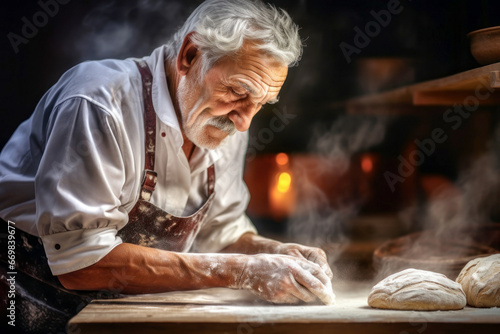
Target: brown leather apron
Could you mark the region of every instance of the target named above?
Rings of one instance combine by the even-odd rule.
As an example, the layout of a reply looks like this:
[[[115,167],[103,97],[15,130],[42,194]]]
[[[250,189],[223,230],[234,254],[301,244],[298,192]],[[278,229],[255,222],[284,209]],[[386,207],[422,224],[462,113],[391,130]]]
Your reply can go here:
[[[141,60],[136,62],[142,78],[143,85],[145,133],[145,163],[144,174],[139,199],[129,214],[129,223],[117,233],[123,241],[143,246],[178,252],[185,252],[190,249],[205,217],[214,199],[215,173],[213,164],[207,170],[207,189],[208,199],[202,207],[192,215],[184,217],[175,216],[167,212],[150,202],[157,180],[157,174],[154,170],[156,139],[156,115],[153,104],[151,92],[152,82],[152,75],[146,63]]]

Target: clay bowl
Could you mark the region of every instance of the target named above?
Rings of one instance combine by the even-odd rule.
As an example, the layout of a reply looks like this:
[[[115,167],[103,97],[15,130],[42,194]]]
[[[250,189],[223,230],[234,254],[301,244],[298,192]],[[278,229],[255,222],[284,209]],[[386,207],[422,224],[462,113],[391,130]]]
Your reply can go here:
[[[470,41],[471,52],[474,58],[482,65],[486,65],[497,62],[500,62],[500,26],[492,27],[478,30],[471,32],[467,35]]]
[[[373,261],[375,268],[378,272],[379,279],[399,271],[409,268],[413,268],[427,270],[442,273],[454,281],[464,266],[471,260],[475,258],[492,255],[500,252],[498,248],[498,240],[482,239],[487,232],[500,233],[500,224],[489,224],[477,231],[464,230],[454,233],[446,233],[439,237],[436,236],[434,231],[427,231],[419,232],[388,241],[383,244],[374,251]]]

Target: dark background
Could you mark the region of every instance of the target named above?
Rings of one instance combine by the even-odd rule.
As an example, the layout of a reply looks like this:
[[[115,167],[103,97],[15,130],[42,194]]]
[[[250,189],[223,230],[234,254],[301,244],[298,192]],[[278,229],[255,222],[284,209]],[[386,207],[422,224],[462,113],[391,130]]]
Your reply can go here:
[[[293,115],[289,123],[257,150],[260,158],[248,162],[246,168],[247,183],[252,194],[248,213],[261,233],[282,236],[287,230],[292,240],[313,245],[324,240],[339,242],[353,240],[353,248],[347,248],[345,255],[349,269],[344,268],[347,276],[358,270],[360,279],[366,279],[371,265],[373,240],[390,238],[450,221],[458,217],[464,219],[487,216],[493,221],[500,221],[500,178],[482,179],[478,175],[499,175],[500,157],[500,106],[483,108],[466,120],[461,128],[453,131],[441,118],[447,106],[415,108],[387,113],[353,115],[340,108],[333,108],[336,102],[365,93],[360,87],[359,65],[362,61],[380,57],[409,60],[414,71],[411,81],[393,83],[382,88],[434,79],[479,67],[470,52],[467,34],[478,29],[500,25],[500,0],[400,0],[401,13],[391,16],[391,22],[371,38],[369,44],[347,61],[340,47],[341,43],[354,44],[356,26],[364,31],[366,24],[375,21],[371,13],[386,10],[391,0],[275,0],[270,2],[287,10],[300,27],[305,46],[299,67],[291,69],[277,105],[267,106],[254,118],[250,131],[253,138],[265,133],[277,111]],[[63,0],[55,14],[15,51],[8,38],[9,34],[22,35],[23,26],[42,11],[41,3],[57,3],[53,0],[25,1],[3,1],[0,16],[1,47],[0,62],[2,73],[0,80],[0,150],[22,121],[29,117],[41,97],[67,69],[83,61],[110,58],[143,57],[168,39],[201,0]],[[272,153],[283,152],[291,153],[291,158],[314,156],[302,153],[318,151],[342,165],[350,164],[345,170],[337,172],[338,165],[309,162],[304,173],[294,177],[294,181],[311,178],[312,197],[305,191],[296,207],[306,208],[288,220],[275,216],[269,205],[269,190],[277,172]],[[436,216],[427,216],[426,205],[430,191],[423,181],[436,180],[459,183],[461,170],[466,169],[481,155],[492,148],[497,152],[491,166],[480,166],[469,182],[462,182],[467,205],[457,208],[452,203]],[[439,145],[418,169],[393,191],[389,189],[383,171],[397,172],[400,157],[415,149],[414,140],[428,138],[431,130],[443,127],[450,139]],[[371,174],[360,172],[361,157],[373,157],[374,167]],[[352,219],[358,215],[370,216],[382,215],[375,220]],[[348,261],[354,258],[361,261],[358,268]],[[486,198],[493,198],[489,202],[486,211],[482,202]],[[369,245],[356,249],[356,242],[365,242]]]
[[[467,33],[477,29],[500,24],[500,3],[496,1],[447,1],[401,0],[402,12],[392,16],[390,24],[381,30],[359,54],[353,54],[351,64],[346,61],[339,46],[342,41],[354,45],[354,27],[358,26],[363,30],[366,23],[374,20],[369,11],[386,9],[389,1],[371,1],[349,0],[336,1],[316,0],[279,0],[270,2],[287,10],[301,27],[301,35],[306,45],[300,66],[291,70],[278,106],[297,116],[263,151],[305,151],[312,131],[318,125],[333,122],[342,112],[331,108],[331,103],[360,93],[356,85],[356,60],[376,56],[407,57],[415,61],[415,81],[429,80],[479,66],[470,54]],[[77,63],[90,59],[121,58],[146,55],[168,38],[200,1],[122,0],[87,1],[73,0],[65,4],[58,4],[58,11],[24,44],[20,44],[17,54],[8,38],[9,32],[22,36],[23,17],[33,24],[33,16],[43,9],[38,1],[3,1],[0,14],[1,34],[1,61],[0,148],[4,145],[19,123],[28,118],[38,101],[48,88],[55,83],[62,73]],[[256,117],[252,129],[254,133],[267,124],[272,114],[269,108]]]

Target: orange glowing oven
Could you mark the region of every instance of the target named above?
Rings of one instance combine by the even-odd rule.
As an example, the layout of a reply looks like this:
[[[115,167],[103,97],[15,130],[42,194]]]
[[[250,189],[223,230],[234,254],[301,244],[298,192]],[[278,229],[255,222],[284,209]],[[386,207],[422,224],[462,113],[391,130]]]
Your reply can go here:
[[[252,216],[272,218],[276,220],[281,220],[292,215],[301,214],[306,210],[321,210],[325,208],[339,208],[349,205],[358,205],[361,211],[370,212],[385,212],[399,209],[401,201],[408,200],[408,193],[415,194],[414,182],[410,179],[393,192],[387,185],[382,172],[391,167],[388,165],[395,162],[382,158],[379,154],[367,152],[350,157],[328,157],[311,154],[291,153],[264,154],[255,156],[247,162],[244,176],[251,195],[248,212]]]

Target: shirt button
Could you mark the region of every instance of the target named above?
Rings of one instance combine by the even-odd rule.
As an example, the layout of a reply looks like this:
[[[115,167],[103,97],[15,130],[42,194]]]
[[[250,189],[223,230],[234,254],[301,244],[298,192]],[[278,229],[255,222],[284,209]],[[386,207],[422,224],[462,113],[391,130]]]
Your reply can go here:
[[[58,250],[61,248],[60,244],[55,244],[55,249]]]
[[[166,133],[164,132],[162,132],[161,135],[162,137],[166,137]]]

